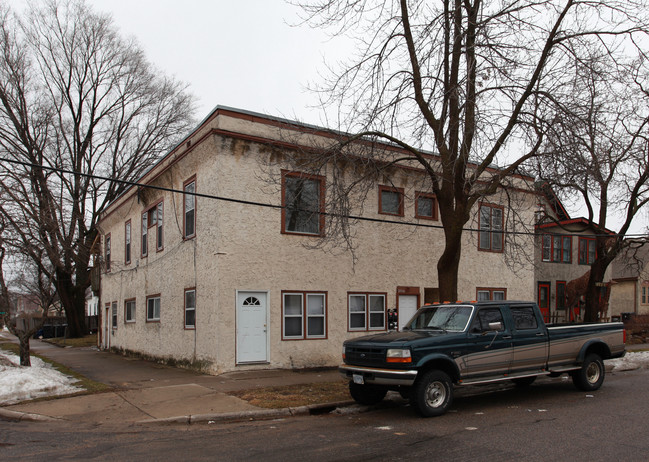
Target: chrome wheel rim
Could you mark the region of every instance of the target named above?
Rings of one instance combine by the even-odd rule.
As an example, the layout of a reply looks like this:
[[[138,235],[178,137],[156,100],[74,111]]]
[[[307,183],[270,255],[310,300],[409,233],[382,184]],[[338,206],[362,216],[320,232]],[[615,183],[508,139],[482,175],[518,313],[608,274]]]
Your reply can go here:
[[[586,371],[586,377],[588,382],[592,384],[596,383],[599,379],[601,374],[599,365],[595,362],[591,362],[588,366],[587,370]]]
[[[426,389],[425,397],[427,406],[434,408],[441,406],[445,402],[447,394],[446,388],[443,382],[438,381],[434,381],[429,384]]]

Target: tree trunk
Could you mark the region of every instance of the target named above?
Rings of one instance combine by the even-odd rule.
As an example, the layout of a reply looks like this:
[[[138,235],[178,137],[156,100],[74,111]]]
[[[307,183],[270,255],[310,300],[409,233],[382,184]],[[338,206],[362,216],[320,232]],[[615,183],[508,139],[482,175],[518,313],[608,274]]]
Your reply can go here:
[[[598,322],[601,305],[600,298],[600,291],[597,284],[602,282],[608,265],[606,260],[597,259],[591,267],[589,280],[586,288],[584,320],[586,322]]]
[[[440,302],[447,301],[454,301],[458,300],[458,275],[461,252],[462,224],[453,222],[444,224],[445,238],[445,245],[444,250],[437,264]]]
[[[30,352],[30,338],[32,334],[31,329],[26,332],[21,333],[18,335],[19,341],[19,347],[20,365],[22,366],[31,367]]]
[[[57,277],[56,286],[60,301],[65,311],[67,322],[67,337],[72,338],[78,338],[86,335],[87,331],[85,315],[85,287],[73,284],[71,276],[65,272],[57,270]]]

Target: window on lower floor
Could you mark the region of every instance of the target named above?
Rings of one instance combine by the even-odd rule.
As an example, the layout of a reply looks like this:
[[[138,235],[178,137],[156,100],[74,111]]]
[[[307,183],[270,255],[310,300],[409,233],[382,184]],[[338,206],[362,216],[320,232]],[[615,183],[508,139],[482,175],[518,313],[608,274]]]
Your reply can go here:
[[[500,300],[506,300],[506,289],[502,288],[478,288],[476,292],[477,292],[477,301]]]
[[[128,299],[130,300],[125,300],[124,305],[124,309],[125,317],[124,319],[125,323],[131,323],[135,322],[136,318],[135,319],[136,300],[134,299]]]
[[[113,301],[111,307],[112,327],[114,329],[118,328],[117,327],[117,301]]]
[[[160,296],[156,295],[147,297],[147,316],[146,318],[147,322],[154,322],[160,320],[160,307],[161,309]]]
[[[283,304],[283,339],[309,339],[326,338],[327,334],[326,317],[326,293],[316,292],[282,292]]]
[[[649,282],[643,282],[641,290],[641,304],[649,304]]]
[[[350,331],[386,330],[386,294],[358,293],[348,293],[348,325]]]
[[[184,325],[186,329],[195,329],[196,313],[196,289],[186,289],[184,296]]]

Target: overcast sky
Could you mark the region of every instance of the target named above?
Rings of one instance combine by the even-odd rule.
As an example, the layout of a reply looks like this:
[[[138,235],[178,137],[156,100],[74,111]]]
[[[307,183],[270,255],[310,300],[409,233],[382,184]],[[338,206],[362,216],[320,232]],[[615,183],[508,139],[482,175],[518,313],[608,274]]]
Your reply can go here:
[[[86,0],[97,11],[111,14],[116,25],[124,36],[135,37],[151,62],[164,73],[188,84],[198,103],[197,119],[202,120],[218,104],[333,128],[332,124],[327,124],[315,93],[306,88],[311,84],[323,81],[322,75],[326,74],[325,63],[335,64],[353,51],[351,42],[343,38],[330,39],[323,31],[300,25],[299,8],[288,4],[285,0]],[[643,213],[635,219],[634,232],[645,232],[647,224],[647,213]],[[579,205],[565,203],[573,217],[587,214]],[[26,4],[26,0],[10,0],[11,6],[19,9]],[[618,229],[617,225],[610,224],[612,229]],[[612,217],[615,223],[620,217]]]
[[[316,95],[305,88],[308,84],[320,80],[318,73],[324,71],[324,57],[342,55],[343,39],[331,40],[322,32],[304,25],[300,26],[299,9],[281,0],[86,0],[97,11],[111,14],[116,25],[124,36],[135,37],[151,62],[162,71],[188,84],[198,103],[197,119],[203,119],[216,105],[225,105],[320,125],[323,120]],[[25,5],[26,0],[11,0],[10,4],[19,8]]]

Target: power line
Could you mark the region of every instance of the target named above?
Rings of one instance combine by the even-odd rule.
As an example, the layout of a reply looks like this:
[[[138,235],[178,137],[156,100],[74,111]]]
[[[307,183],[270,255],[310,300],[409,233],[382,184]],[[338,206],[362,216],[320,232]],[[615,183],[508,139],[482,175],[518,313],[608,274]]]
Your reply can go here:
[[[227,197],[195,192],[190,192],[162,186],[158,186],[103,176],[89,173],[77,172],[70,170],[22,161],[12,159],[0,158],[0,161],[22,166],[47,170],[63,174],[76,175],[84,177],[122,184],[140,188],[144,188],[198,197],[208,199],[266,208],[279,209],[289,209],[290,207],[280,205]],[[297,210],[300,211],[305,211],[324,216],[346,218],[353,220],[363,221],[377,223],[402,225],[424,228],[443,229],[443,225],[437,225],[424,223],[385,219],[351,215],[342,215],[323,211]],[[540,234],[547,234],[561,236],[569,236],[570,234],[539,233],[527,231],[487,230],[482,230],[478,228],[462,228],[462,231],[475,232],[490,232],[505,235],[536,236]],[[605,234],[592,234],[593,237],[598,236],[615,237],[613,236],[636,237],[647,237],[647,234],[628,234],[624,235],[607,233]]]

